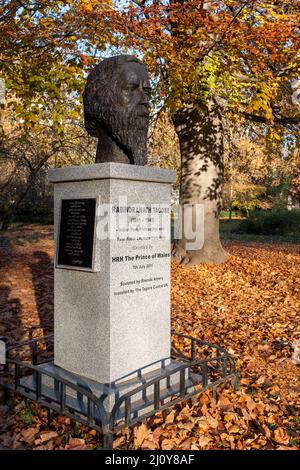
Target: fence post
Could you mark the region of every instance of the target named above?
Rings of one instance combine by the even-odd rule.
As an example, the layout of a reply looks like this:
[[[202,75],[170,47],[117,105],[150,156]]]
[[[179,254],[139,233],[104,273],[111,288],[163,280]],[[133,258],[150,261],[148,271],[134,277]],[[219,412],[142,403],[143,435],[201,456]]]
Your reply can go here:
[[[8,372],[9,372],[9,364],[7,358],[8,360],[7,342],[7,338],[3,336],[0,336],[0,365],[3,365],[3,370],[4,374]],[[3,386],[3,401],[4,403],[8,403],[10,396],[9,389],[5,386]]]

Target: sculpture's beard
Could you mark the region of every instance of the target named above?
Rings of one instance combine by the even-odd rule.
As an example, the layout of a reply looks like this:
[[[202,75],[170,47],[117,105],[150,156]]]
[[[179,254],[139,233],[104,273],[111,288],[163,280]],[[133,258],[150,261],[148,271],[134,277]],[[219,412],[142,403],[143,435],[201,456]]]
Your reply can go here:
[[[136,106],[129,113],[127,109],[121,108],[116,109],[115,112],[111,113],[106,120],[107,125],[107,129],[111,137],[129,158],[131,164],[144,165],[147,163],[147,137],[149,122],[149,114],[147,108],[144,106]]]

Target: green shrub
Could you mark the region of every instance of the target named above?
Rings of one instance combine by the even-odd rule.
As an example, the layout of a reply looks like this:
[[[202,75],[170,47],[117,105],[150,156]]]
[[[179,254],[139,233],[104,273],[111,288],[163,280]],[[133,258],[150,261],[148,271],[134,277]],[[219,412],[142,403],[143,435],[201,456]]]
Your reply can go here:
[[[230,214],[230,211],[225,209],[220,212],[220,217],[223,218],[229,218]],[[239,217],[241,215],[241,211],[239,210],[232,210],[231,216],[234,217]]]
[[[277,209],[279,210],[263,211],[254,211],[249,217],[241,222],[238,229],[238,233],[248,233],[268,235],[280,235],[300,233],[300,210],[298,209],[289,210],[285,209]]]

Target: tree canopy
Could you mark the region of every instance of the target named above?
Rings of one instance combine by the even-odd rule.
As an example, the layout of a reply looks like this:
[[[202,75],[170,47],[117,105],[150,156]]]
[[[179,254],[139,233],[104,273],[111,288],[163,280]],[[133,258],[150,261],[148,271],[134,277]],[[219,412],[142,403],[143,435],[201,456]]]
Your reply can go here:
[[[22,125],[31,127],[41,119],[46,109],[47,117],[50,109],[53,124],[60,128],[61,115],[66,115],[66,109],[72,112],[72,118],[78,111],[76,97],[82,92],[84,81],[83,69],[89,59],[87,53],[91,60],[102,50],[109,41],[110,31],[103,29],[103,21],[97,25],[97,34],[102,36],[102,43],[98,39],[96,48],[93,43],[93,32],[87,28],[82,20],[83,14],[101,2],[93,0],[12,0],[8,2],[4,0],[0,0],[0,24],[1,28],[0,47],[0,77],[4,79],[9,101],[8,105],[18,119],[22,119]],[[73,104],[66,107],[66,103]]]
[[[156,103],[166,104],[174,111],[184,103],[197,100],[202,101],[211,96],[223,99],[228,110],[257,122],[291,125],[299,123],[299,109],[292,100],[294,89],[300,74],[299,38],[300,8],[297,0],[247,0],[131,0],[125,2],[102,0],[0,0],[0,23],[1,27],[0,50],[1,77],[5,79],[7,90],[17,99],[11,100],[10,106],[29,124],[38,121],[44,107],[53,107],[53,120],[59,123],[60,115],[64,110],[64,101],[82,91],[84,79],[83,68],[87,70],[107,45],[140,54],[148,65],[157,85]]]
[[[291,101],[292,92],[292,80],[298,78],[300,73],[300,61],[299,50],[300,36],[299,32],[300,14],[299,3],[294,0],[288,2],[280,0],[257,0],[240,2],[242,0],[152,0],[131,0],[124,9],[119,6],[109,9],[110,24],[123,46],[140,51],[151,72],[159,78],[158,85],[159,98],[174,110],[180,108],[183,103],[198,100],[202,101],[211,96],[226,100],[226,107],[235,113],[258,122],[285,124],[298,124],[300,115]],[[288,103],[287,115],[282,113],[282,103],[285,99]],[[95,22],[100,16],[88,14],[88,21]]]

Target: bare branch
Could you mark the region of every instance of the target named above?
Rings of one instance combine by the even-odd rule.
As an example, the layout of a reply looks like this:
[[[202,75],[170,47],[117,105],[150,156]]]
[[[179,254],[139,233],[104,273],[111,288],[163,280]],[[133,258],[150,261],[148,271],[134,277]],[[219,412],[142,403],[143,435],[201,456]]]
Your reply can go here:
[[[293,117],[283,116],[274,116],[274,122],[277,124],[284,125],[282,126],[291,125],[299,125],[300,123],[300,116]],[[252,114],[253,113],[242,112],[241,114],[247,119],[252,121],[255,122],[268,124],[268,120],[264,116]]]

